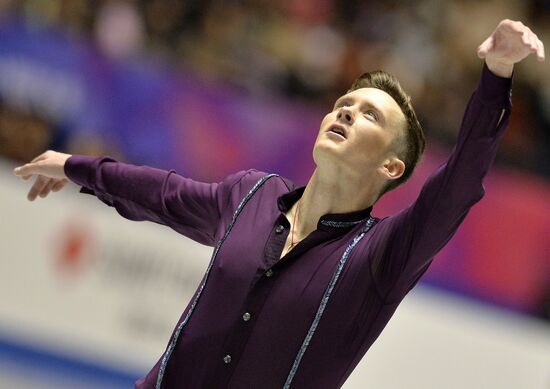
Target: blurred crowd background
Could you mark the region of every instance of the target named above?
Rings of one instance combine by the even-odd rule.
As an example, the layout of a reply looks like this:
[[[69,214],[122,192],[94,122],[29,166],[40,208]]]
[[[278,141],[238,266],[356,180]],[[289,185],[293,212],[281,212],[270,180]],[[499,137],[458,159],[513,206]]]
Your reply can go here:
[[[530,26],[541,38],[550,37],[550,3],[546,1],[476,1],[472,0],[450,1],[420,0],[407,2],[389,1],[284,0],[280,1],[254,0],[232,1],[200,0],[0,0],[0,18],[17,18],[32,30],[53,28],[89,42],[103,55],[115,61],[132,61],[152,58],[208,82],[228,84],[253,96],[273,95],[291,100],[300,100],[325,110],[347,89],[358,75],[367,70],[383,69],[397,76],[411,96],[429,141],[453,145],[465,104],[480,73],[480,61],[476,56],[476,48],[502,18],[513,17]],[[514,77],[514,110],[510,127],[502,143],[498,162],[550,177],[550,74],[547,66],[537,65],[533,57],[520,66]],[[21,161],[31,159],[42,150],[52,147],[70,152],[125,154],[120,147],[115,150],[112,142],[98,131],[88,128],[83,138],[79,128],[63,128],[31,107],[4,101],[0,107],[0,154]]]
[[[428,161],[434,150],[449,151],[454,144],[464,110],[481,72],[483,61],[477,57],[476,49],[502,19],[522,20],[550,47],[550,2],[543,0],[366,1],[352,0],[233,0],[0,0],[0,155],[15,163],[27,162],[48,148],[73,154],[109,155],[124,161],[176,169],[181,174],[208,181],[247,167],[276,172],[302,182],[312,170],[311,149],[323,116],[361,73],[381,68],[395,75],[410,95],[427,137]],[[485,203],[492,213],[474,220],[463,241],[458,236],[431,274],[444,285],[550,319],[550,261],[545,233],[549,228],[538,201],[550,176],[550,74],[547,61],[538,63],[533,55],[515,67],[512,120],[500,146],[496,164],[505,170],[522,174],[505,180],[506,201]],[[515,209],[525,223],[516,239],[518,244],[508,240],[501,254],[494,251],[501,241],[494,224],[482,244],[478,238],[486,229],[485,220],[513,214]],[[504,239],[516,227],[516,221],[508,218],[500,223]],[[399,206],[411,200],[406,194]],[[460,262],[461,274],[453,265]],[[471,245],[472,253],[463,254]]]

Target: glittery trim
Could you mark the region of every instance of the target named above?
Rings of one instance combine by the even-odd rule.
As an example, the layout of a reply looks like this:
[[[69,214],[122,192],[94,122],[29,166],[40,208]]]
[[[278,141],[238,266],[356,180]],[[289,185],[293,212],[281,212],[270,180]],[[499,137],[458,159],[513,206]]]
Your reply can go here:
[[[326,226],[333,227],[348,227],[356,225],[361,223],[365,221],[367,219],[361,219],[363,220],[355,221],[337,221],[325,220],[321,220],[320,223]]]
[[[207,281],[209,273],[221,246],[229,234],[239,215],[243,208],[251,197],[259,188],[266,181],[270,178],[279,175],[275,174],[269,174],[261,178],[241,201],[233,215],[232,220],[228,227],[228,228],[223,237],[217,244],[201,285],[197,294],[184,320],[179,324],[168,347],[163,356],[156,383],[156,389],[160,389],[168,360],[173,350],[174,349],[180,333],[185,325],[188,321],[201,295]]]
[[[331,295],[333,289],[348,258],[350,253],[355,246],[377,221],[374,217],[370,217],[361,230],[354,238],[352,242],[348,246],[343,254],[324,294],[314,319],[302,344],[302,345],[297,354],[286,381],[284,385],[283,389],[288,389],[297,371],[302,358],[318,325],[322,315]]]

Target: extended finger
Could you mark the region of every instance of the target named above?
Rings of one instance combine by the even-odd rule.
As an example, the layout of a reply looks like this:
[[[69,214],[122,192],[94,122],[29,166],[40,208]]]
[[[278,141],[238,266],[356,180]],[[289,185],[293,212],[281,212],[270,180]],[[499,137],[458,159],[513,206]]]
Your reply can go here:
[[[39,196],[43,198],[47,196],[56,182],[55,181],[54,179],[49,179],[48,182],[42,190],[40,191]]]
[[[506,20],[501,23],[501,28],[505,28],[506,29],[510,32],[512,32],[519,35],[523,34],[524,30],[524,26],[522,22],[509,20]]]
[[[530,35],[528,31],[524,30],[521,38],[524,45],[531,47],[531,39]]]
[[[530,50],[533,52],[539,51],[538,50],[538,44],[537,42],[538,40],[535,34],[531,32],[532,33],[529,33],[530,46]]]
[[[485,58],[485,57],[491,49],[493,44],[493,38],[492,36],[488,38],[478,47],[477,53],[479,58]]]
[[[68,182],[68,180],[66,179],[60,179],[62,180],[58,180],[53,186],[51,190],[54,192],[56,192],[62,189]]]
[[[28,163],[19,167],[14,168],[14,173],[19,176],[27,176],[35,174],[40,174],[40,161],[36,162],[34,162]]]
[[[39,175],[30,190],[27,196],[28,200],[30,201],[34,201],[39,193],[41,192],[48,183],[49,179],[44,176]]]
[[[537,48],[538,46],[537,54],[537,58],[539,61],[543,61],[545,60],[545,56],[544,45],[542,41],[537,39]]]
[[[33,160],[26,164],[15,168],[14,170],[14,174],[21,176],[22,179],[27,180],[31,177],[32,177],[32,174],[26,174],[24,173],[28,170],[27,168],[23,169],[22,168],[26,166],[40,161],[45,159],[46,157],[45,153],[43,153],[38,156],[33,159]]]

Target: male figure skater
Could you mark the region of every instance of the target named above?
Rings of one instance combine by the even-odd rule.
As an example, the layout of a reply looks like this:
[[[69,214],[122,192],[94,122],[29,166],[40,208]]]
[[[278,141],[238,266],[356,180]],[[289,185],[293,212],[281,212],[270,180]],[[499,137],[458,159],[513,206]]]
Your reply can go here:
[[[81,192],[93,194],[128,219],[159,222],[201,243],[216,247],[204,277],[181,317],[161,358],[148,374],[136,382],[136,388],[228,388],[243,389],[298,388],[317,389],[340,388],[388,322],[400,302],[426,270],[435,254],[448,242],[472,206],[485,195],[482,182],[496,154],[497,145],[507,125],[511,109],[511,85],[513,65],[533,53],[544,61],[543,43],[521,22],[503,20],[478,48],[478,56],[485,59],[478,86],[469,101],[455,147],[448,161],[430,176],[415,203],[395,215],[381,219],[371,216],[372,206],[382,193],[402,183],[411,173],[424,148],[424,138],[409,99],[394,78],[380,71],[362,76],[323,119],[313,152],[316,168],[306,186],[297,188],[289,179],[253,170],[241,171],[213,184],[197,182],[168,171],[121,163],[107,157],[74,156],[48,151],[14,172],[24,178],[38,176],[28,195],[29,201],[62,188],[69,179],[82,186]]]

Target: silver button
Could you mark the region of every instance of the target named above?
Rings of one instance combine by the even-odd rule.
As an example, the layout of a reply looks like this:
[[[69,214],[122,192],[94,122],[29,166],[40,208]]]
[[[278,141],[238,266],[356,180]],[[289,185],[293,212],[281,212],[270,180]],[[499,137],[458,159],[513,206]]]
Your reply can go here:
[[[223,361],[227,364],[231,362],[231,357],[228,353],[228,355],[224,356]]]
[[[267,277],[271,277],[273,275],[273,271],[272,269],[268,269],[265,274]]]
[[[284,226],[283,225],[279,225],[275,228],[277,229],[275,230],[277,234],[279,234],[284,230]]]
[[[251,317],[250,313],[247,312],[242,315],[242,319],[245,321],[249,321]]]

